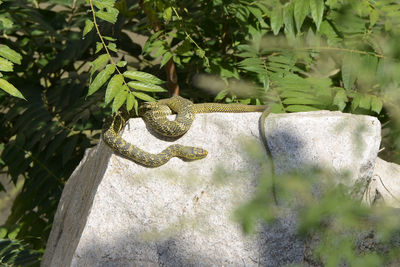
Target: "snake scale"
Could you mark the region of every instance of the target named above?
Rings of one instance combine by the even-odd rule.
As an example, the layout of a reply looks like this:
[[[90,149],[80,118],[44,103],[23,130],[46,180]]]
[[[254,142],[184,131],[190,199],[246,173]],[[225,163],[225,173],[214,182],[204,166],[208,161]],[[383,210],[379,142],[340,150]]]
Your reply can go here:
[[[146,102],[139,107],[139,116],[143,118],[148,125],[158,133],[167,137],[179,137],[186,133],[189,129],[197,113],[204,113],[221,112],[228,113],[264,111],[262,118],[269,112],[266,106],[253,106],[241,104],[229,104],[209,103],[195,104],[189,100],[178,96],[174,96],[170,98],[160,100],[157,102]],[[142,165],[149,167],[157,167],[162,165],[169,161],[172,157],[178,157],[191,160],[201,159],[207,157],[207,151],[201,148],[186,146],[175,144],[168,147],[158,154],[151,154],[125,141],[119,134],[127,120],[134,115],[123,110],[122,111],[107,119],[103,126],[103,139],[105,143],[118,153]],[[177,114],[175,121],[168,120],[166,116],[172,114],[172,112]],[[263,120],[259,120],[262,134],[264,130]]]

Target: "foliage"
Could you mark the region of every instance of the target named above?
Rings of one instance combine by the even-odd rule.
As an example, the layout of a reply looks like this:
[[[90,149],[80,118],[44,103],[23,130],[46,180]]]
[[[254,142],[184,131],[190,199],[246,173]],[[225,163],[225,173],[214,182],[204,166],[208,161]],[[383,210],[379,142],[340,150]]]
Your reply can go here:
[[[103,118],[121,108],[137,110],[140,101],[152,101],[167,96],[164,81],[170,82],[174,79],[171,64],[175,67],[181,94],[200,102],[214,100],[219,102],[268,103],[274,112],[292,112],[321,109],[335,110],[377,116],[384,125],[383,143],[386,149],[381,156],[392,161],[400,162],[398,155],[400,143],[398,77],[400,51],[397,44],[399,38],[400,10],[395,1],[343,0],[254,0],[206,0],[200,1],[184,0],[118,0],[2,0],[0,13],[0,88],[0,168],[8,172],[13,182],[21,175],[25,178],[24,188],[14,203],[11,215],[1,230],[5,233],[2,238],[29,243],[29,249],[43,251],[63,186],[81,159],[85,149],[97,143]],[[260,200],[253,213],[244,213],[244,218],[250,219],[266,206],[267,200]],[[142,36],[146,41],[143,46],[136,40]],[[26,248],[19,245],[21,252]]]
[[[34,250],[30,249],[19,241],[17,240],[4,239],[0,239],[0,262],[1,266],[25,266],[30,265],[38,261],[41,254]]]
[[[22,56],[17,52],[6,45],[0,45],[0,84],[0,88],[9,94],[24,99],[23,95],[19,91],[19,90],[5,79],[1,77],[3,77],[2,72],[9,72],[13,71],[13,64],[21,64]],[[4,29],[11,28],[14,23],[4,15],[0,17],[0,21]],[[0,4],[1,6],[1,1]]]

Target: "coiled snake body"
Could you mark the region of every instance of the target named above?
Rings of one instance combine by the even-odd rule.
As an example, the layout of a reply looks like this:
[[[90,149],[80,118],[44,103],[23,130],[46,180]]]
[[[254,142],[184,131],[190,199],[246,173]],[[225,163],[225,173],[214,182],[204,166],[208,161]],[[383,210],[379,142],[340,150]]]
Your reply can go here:
[[[171,137],[179,137],[186,133],[190,128],[196,113],[228,112],[228,113],[264,111],[263,116],[267,113],[266,106],[253,106],[241,104],[222,104],[214,103],[194,104],[191,101],[179,96],[174,96],[167,99],[163,99],[157,102],[148,102],[141,105],[139,109],[139,114],[145,121],[149,125],[158,133],[164,136]],[[207,151],[201,148],[186,146],[175,144],[168,147],[158,154],[151,154],[125,141],[119,134],[125,123],[132,115],[125,111],[118,113],[107,119],[103,127],[103,139],[106,144],[120,154],[138,163],[148,167],[157,167],[162,165],[169,161],[172,157],[178,157],[186,159],[194,160],[203,158],[207,156]],[[177,114],[175,121],[168,120],[166,116],[173,112]],[[261,130],[263,132],[263,125]]]

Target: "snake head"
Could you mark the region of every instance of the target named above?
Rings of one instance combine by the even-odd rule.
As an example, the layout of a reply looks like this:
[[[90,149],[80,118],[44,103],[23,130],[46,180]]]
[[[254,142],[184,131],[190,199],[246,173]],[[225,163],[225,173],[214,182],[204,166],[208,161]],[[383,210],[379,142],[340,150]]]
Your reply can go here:
[[[208,153],[207,150],[201,148],[195,147],[186,146],[181,149],[182,156],[187,159],[194,160],[201,159],[206,157]]]

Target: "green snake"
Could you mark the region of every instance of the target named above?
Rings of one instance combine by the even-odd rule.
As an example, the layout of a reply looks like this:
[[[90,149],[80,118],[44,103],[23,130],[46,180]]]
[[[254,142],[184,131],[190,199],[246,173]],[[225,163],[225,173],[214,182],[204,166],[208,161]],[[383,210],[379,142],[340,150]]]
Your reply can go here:
[[[253,112],[264,111],[262,117],[265,117],[268,112],[267,106],[253,106],[241,104],[229,104],[209,103],[195,104],[189,100],[178,96],[174,96],[170,98],[160,100],[157,102],[146,102],[139,107],[139,116],[158,133],[167,137],[180,137],[188,131],[197,113],[203,113],[222,112],[226,113]],[[180,145],[178,144],[171,145],[158,154],[151,154],[125,141],[119,134],[127,120],[133,116],[132,112],[121,111],[106,120],[103,126],[103,139],[105,143],[118,153],[142,165],[149,167],[157,167],[166,163],[173,157],[179,157],[184,159],[195,160],[205,158],[208,152],[201,148]],[[168,120],[167,116],[175,112],[177,115],[174,121]],[[263,134],[264,129],[263,120],[260,120],[260,129]]]

